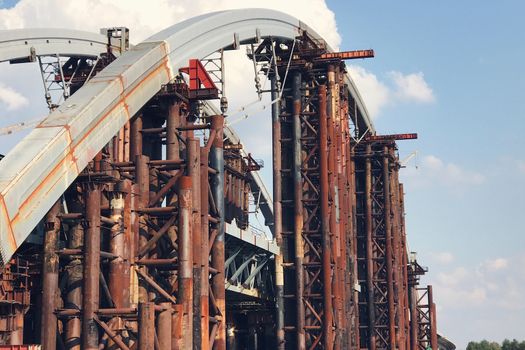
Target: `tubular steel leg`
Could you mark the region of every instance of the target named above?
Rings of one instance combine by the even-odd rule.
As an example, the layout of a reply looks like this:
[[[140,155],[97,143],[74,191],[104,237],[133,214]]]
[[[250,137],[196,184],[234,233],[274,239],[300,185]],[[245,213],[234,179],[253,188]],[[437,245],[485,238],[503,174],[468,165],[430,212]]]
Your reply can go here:
[[[110,202],[111,219],[116,223],[111,227],[110,240],[110,252],[118,257],[110,261],[109,269],[109,290],[116,308],[129,307],[129,271],[130,269],[125,252],[126,239],[123,221],[124,219],[124,196],[122,192],[116,191],[111,193]]]
[[[210,164],[216,173],[212,178],[211,184],[212,192],[219,218],[218,231],[212,248],[211,259],[212,266],[218,271],[212,278],[212,289],[220,315],[221,320],[218,325],[217,334],[213,347],[216,350],[225,350],[226,346],[226,316],[225,293],[225,270],[224,266],[225,260],[224,244],[225,234],[225,216],[224,193],[224,164],[223,141],[223,133],[224,117],[221,115],[216,115],[212,117],[212,129],[216,131],[215,140],[214,138],[210,153]]]
[[[275,256],[275,278],[276,318],[276,341],[278,350],[284,350],[285,346],[284,315],[284,286],[283,257],[282,245],[283,241],[282,236],[282,189],[281,170],[282,166],[281,155],[281,147],[280,100],[272,105],[272,143],[273,165],[273,198],[274,220],[274,236],[279,247],[280,253]],[[271,98],[274,102],[279,96],[276,76],[271,77]]]
[[[434,349],[438,349],[437,328],[436,306],[433,300],[433,291],[432,286],[429,285],[427,288],[428,288],[428,299],[430,319],[430,336],[431,348]]]
[[[154,303],[148,302],[139,303],[138,318],[138,350],[150,350],[154,349],[155,329],[155,312]]]
[[[336,81],[336,74],[334,65],[329,65],[327,74],[328,78],[328,94],[329,98],[328,103],[328,136],[329,140],[328,155],[328,166],[329,172],[328,177],[330,185],[330,197],[331,201],[330,220],[330,229],[332,237],[331,253],[335,262],[334,271],[334,276],[332,283],[333,302],[336,307],[325,311],[332,313],[332,319],[335,310],[337,334],[342,325],[342,321],[339,320],[340,315],[339,308],[341,300],[341,287],[339,281],[340,272],[338,267],[339,263],[338,259],[340,247],[339,213],[340,207],[339,200],[340,190],[337,180],[337,168],[338,164],[337,157],[339,139],[337,133],[337,128],[339,112],[338,107],[339,96],[338,89],[338,85]],[[336,342],[336,349],[338,348],[339,342]]]
[[[82,304],[82,291],[83,269],[82,260],[78,257],[71,260],[67,266],[68,273],[67,282],[67,292],[66,299],[69,308],[81,310]],[[80,350],[81,342],[81,320],[79,316],[67,318],[65,326],[65,345],[67,350]],[[69,233],[68,249],[81,249],[83,245],[84,234],[82,224],[78,221],[71,226]],[[73,212],[82,212],[83,205],[75,188],[73,200],[68,205],[68,209]]]
[[[137,182],[139,193],[139,208],[147,208],[149,204],[150,185],[149,178],[149,157],[142,155],[137,155],[135,159],[136,173],[135,177]],[[146,222],[147,218],[145,214],[141,214],[139,217],[138,238],[138,252],[147,242],[147,224]],[[144,283],[145,282],[139,282],[139,301],[144,302],[148,301],[148,290]],[[142,272],[146,273],[146,267],[140,267]]]
[[[85,232],[84,245],[84,283],[83,310],[82,314],[83,318],[82,327],[82,349],[87,350],[97,350],[99,337],[98,327],[95,319],[99,306],[99,285],[100,263],[100,214],[101,192],[97,185],[88,185],[92,188],[87,188],[86,205],[86,214],[87,228]]]
[[[158,319],[158,323],[157,330],[159,342],[159,350],[172,350],[172,304],[168,302],[160,304],[163,309],[159,314]]]
[[[179,187],[179,247],[179,273],[178,277],[179,285],[179,303],[183,305],[183,345],[186,350],[192,348],[193,327],[193,319],[192,315],[193,311],[193,273],[192,269],[193,265],[192,236],[192,192],[192,184],[191,177],[185,176],[180,178]]]
[[[197,138],[191,138],[187,140],[187,168],[191,181],[192,186],[191,190],[192,194],[192,238],[193,260],[193,348],[196,350],[200,349],[202,344],[201,317],[202,319],[201,308],[201,284],[200,282],[202,270],[202,252],[201,219],[200,166],[200,140]]]
[[[326,105],[326,85],[320,85],[318,89],[319,103],[319,143],[320,151],[321,205],[322,244],[322,250],[323,254],[322,259],[324,316],[323,324],[324,342],[324,349],[330,349],[333,345],[332,325],[333,321],[332,306],[332,286],[331,275],[332,273],[330,251],[331,251],[330,242],[329,191],[330,191],[328,179],[328,145]]]
[[[386,243],[385,247],[386,251],[386,261],[388,292],[388,307],[389,329],[389,341],[391,349],[395,349],[396,345],[395,332],[395,314],[394,293],[393,270],[393,266],[392,261],[393,257],[391,211],[390,184],[389,159],[389,153],[388,148],[386,145],[383,149],[383,183],[384,205],[384,216],[386,236]]]
[[[60,220],[58,216],[61,209],[60,201],[57,201],[48,213],[46,217],[46,230],[44,242],[43,280],[42,293],[43,302],[42,305],[41,342],[45,349],[56,349],[57,319],[55,312],[58,293],[58,277],[59,261],[57,253],[58,243],[60,228]]]
[[[200,279],[201,333],[201,349],[209,349],[209,249],[209,222],[208,217],[209,213],[208,182],[208,164],[209,152],[207,148],[200,148],[200,178],[201,226],[201,264],[202,266]]]
[[[293,87],[293,144],[294,164],[293,168],[294,190],[294,226],[295,248],[296,293],[297,313],[296,327],[297,335],[297,349],[302,350],[306,348],[305,337],[305,312],[303,303],[304,287],[304,274],[303,263],[304,251],[302,235],[303,223],[302,183],[301,168],[302,159],[301,146],[301,127],[300,116],[302,108],[301,97],[301,73],[297,72],[294,74]]]
[[[410,301],[410,333],[411,343],[410,350],[418,350],[419,346],[418,338],[419,328],[418,316],[417,305],[417,299],[418,299],[416,287],[412,281],[409,287],[410,295],[409,293],[410,298],[409,303]]]
[[[135,159],[135,157],[142,154],[142,139],[143,141],[141,130],[142,132],[143,124],[142,114],[139,113],[131,120],[130,125],[130,159]]]
[[[372,151],[371,146],[369,143],[366,147],[366,182],[365,186],[366,198],[366,257],[367,282],[368,304],[368,314],[369,320],[368,324],[369,336],[369,350],[376,350],[375,312],[374,294],[373,273],[374,266],[373,255],[372,226],[372,174],[371,163]]]

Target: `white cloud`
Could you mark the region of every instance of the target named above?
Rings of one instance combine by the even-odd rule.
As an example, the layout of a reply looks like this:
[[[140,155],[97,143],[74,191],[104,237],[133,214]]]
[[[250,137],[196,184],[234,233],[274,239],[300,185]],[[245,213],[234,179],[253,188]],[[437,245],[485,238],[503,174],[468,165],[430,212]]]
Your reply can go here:
[[[436,262],[445,265],[443,264],[448,264],[452,263],[455,259],[454,255],[450,252],[433,252],[429,253],[429,255],[432,260]]]
[[[17,110],[27,105],[29,101],[28,102],[27,98],[12,88],[8,86],[1,82],[0,83],[0,102],[5,105],[5,108],[9,111]]]
[[[221,0],[217,1],[201,0],[150,0],[147,5],[141,0],[89,0],[79,1],[57,0],[21,0],[14,8],[0,10],[0,28],[7,29],[31,27],[61,27],[95,31],[102,27],[127,25],[131,30],[131,38],[133,42],[138,42],[160,30],[180,21],[194,16],[215,11],[238,8],[261,7],[260,1],[252,0]],[[264,2],[264,7],[282,11],[297,17],[319,32],[332,46],[338,47],[341,39],[338,33],[334,14],[327,6],[324,0],[315,0],[301,1],[299,7],[297,2],[291,1],[268,0]]]
[[[435,101],[435,97],[432,90],[424,79],[424,76],[422,72],[415,73],[404,75],[401,72],[393,71],[388,74],[395,84],[395,95],[401,100],[413,102],[429,103]]]
[[[503,258],[486,259],[474,266],[455,266],[451,270],[437,273],[432,280],[434,286],[436,303],[440,304],[445,313],[459,310],[467,307],[473,314],[483,314],[483,310],[494,308],[502,308],[515,310],[516,308],[525,309],[523,301],[525,293],[525,274],[519,274],[523,267],[520,263],[524,261],[525,257],[522,253],[521,255]],[[478,309],[471,309],[474,305]]]
[[[406,75],[398,71],[392,71],[386,74],[386,80],[382,80],[375,74],[358,65],[350,65],[348,68],[349,73],[359,89],[361,95],[364,100],[368,110],[373,118],[377,117],[386,106],[398,103],[430,103],[435,101],[435,97],[433,91],[425,80],[423,72],[411,73]]]
[[[486,271],[492,272],[504,269],[508,267],[508,259],[504,258],[497,258],[492,260],[488,260],[482,264],[482,268],[487,270]]]
[[[357,86],[368,110],[372,117],[377,116],[383,107],[388,104],[391,97],[391,92],[388,86],[379,80],[376,75],[359,66],[351,65],[348,68],[349,73]]]
[[[465,169],[454,163],[447,163],[436,156],[432,155],[425,155],[419,162],[416,167],[407,167],[401,174],[405,182],[417,188],[433,186],[438,185],[442,187],[446,187],[457,190],[463,187],[482,185],[486,179],[483,174],[473,171]]]

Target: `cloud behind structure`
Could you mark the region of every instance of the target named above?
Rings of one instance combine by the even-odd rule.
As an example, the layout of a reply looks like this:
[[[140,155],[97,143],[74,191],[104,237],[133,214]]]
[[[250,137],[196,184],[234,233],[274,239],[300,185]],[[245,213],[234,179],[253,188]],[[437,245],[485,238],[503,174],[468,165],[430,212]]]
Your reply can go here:
[[[11,87],[1,82],[0,83],[0,101],[5,107],[7,111],[12,111],[17,110],[28,105],[29,102],[27,98],[17,91]]]
[[[377,118],[386,107],[401,103],[419,103],[428,104],[436,101],[435,95],[429,84],[425,81],[423,72],[419,72],[406,74],[394,70],[389,72],[385,75],[385,79],[381,79],[375,74],[358,65],[349,65],[348,70],[352,78],[356,84],[372,118]]]

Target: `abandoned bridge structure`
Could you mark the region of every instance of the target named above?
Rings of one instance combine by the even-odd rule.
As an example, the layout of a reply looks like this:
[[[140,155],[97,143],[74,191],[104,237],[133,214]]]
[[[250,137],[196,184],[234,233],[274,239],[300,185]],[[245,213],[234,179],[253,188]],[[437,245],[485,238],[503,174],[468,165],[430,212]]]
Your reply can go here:
[[[295,18],[271,10],[251,9],[211,13],[181,22],[131,47],[128,28],[106,28],[100,34],[52,29],[0,31],[0,62],[39,65],[49,112],[0,162],[0,349],[152,349],[317,349],[422,350],[439,348],[432,286],[420,286],[420,276],[427,272],[408,249],[404,217],[404,192],[399,180],[400,163],[396,141],[416,138],[415,134],[378,135],[353,81],[346,72],[344,60],[373,57],[373,50],[334,52],[316,32]],[[224,52],[244,48],[253,64],[257,92],[268,117],[256,119],[272,124],[267,146],[271,148],[273,177],[269,191],[258,172],[263,164],[255,159],[258,149],[247,150],[229,122]],[[269,80],[269,89],[261,85],[259,77]],[[254,224],[255,218],[264,218],[262,228]]]

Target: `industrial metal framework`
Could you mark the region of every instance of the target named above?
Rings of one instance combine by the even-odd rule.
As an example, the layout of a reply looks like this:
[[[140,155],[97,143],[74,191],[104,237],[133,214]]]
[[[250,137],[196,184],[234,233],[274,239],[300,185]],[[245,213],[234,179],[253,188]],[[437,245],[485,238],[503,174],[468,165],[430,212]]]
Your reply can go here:
[[[22,31],[0,32],[0,60],[13,63],[40,62],[47,101],[52,113],[0,162],[0,256],[4,265],[0,271],[0,345],[41,344],[43,349],[397,349],[437,349],[436,313],[431,287],[419,288],[419,277],[426,271],[408,254],[404,221],[403,188],[398,179],[399,162],[395,140],[415,138],[413,134],[377,136],[355,86],[345,71],[344,59],[373,57],[373,50],[334,52],[313,30],[292,17],[273,11],[257,9],[220,12],[197,17],[173,26],[129,50],[126,28],[105,29],[104,35]],[[271,79],[273,197],[269,194],[257,172],[262,166],[246,151],[236,133],[224,123],[227,104],[222,52],[248,44],[255,70]],[[263,215],[268,232],[260,233],[251,223],[254,210]],[[65,101],[53,99],[51,89],[56,86]],[[209,101],[220,99],[220,111]]]

